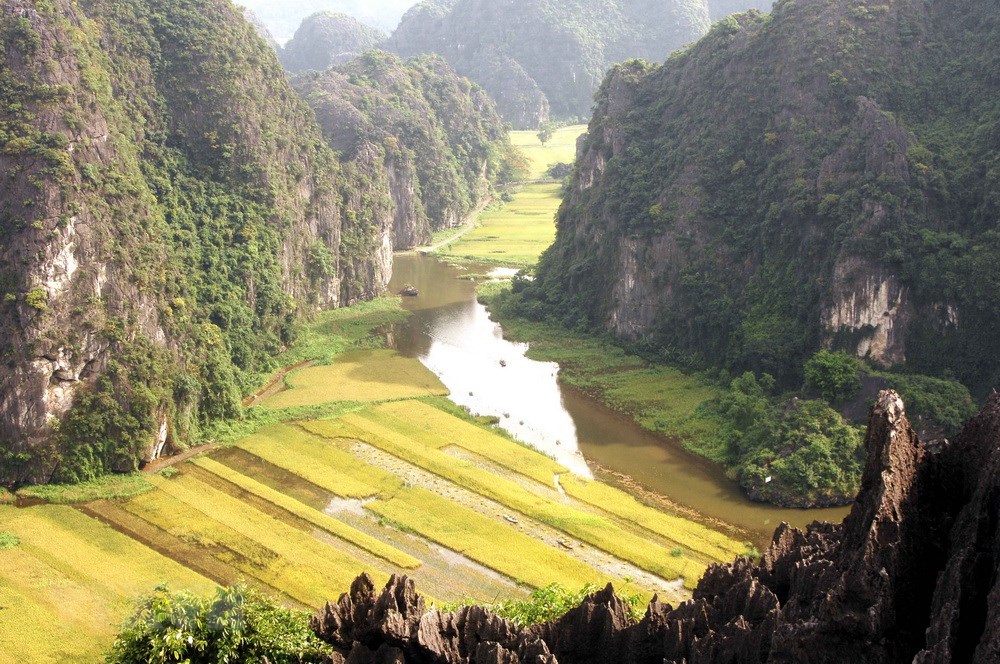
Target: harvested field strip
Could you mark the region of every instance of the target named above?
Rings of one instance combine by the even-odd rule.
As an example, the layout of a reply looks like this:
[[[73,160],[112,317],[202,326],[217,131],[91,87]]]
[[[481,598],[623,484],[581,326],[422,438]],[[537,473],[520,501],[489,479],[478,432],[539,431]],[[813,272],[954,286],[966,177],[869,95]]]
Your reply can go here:
[[[425,396],[444,396],[449,392],[436,376],[415,359],[403,357],[394,351],[379,349],[347,352],[335,357],[332,364],[308,366],[291,373],[284,380],[290,388],[276,393],[263,400],[262,405],[268,408],[283,408],[321,404],[340,401],[377,401]]]
[[[81,508],[85,513],[93,515],[127,536],[217,583],[221,585],[233,585],[240,579],[241,575],[238,570],[214,557],[211,552],[195,544],[181,540],[162,529],[128,511],[120,503],[109,501],[96,501]]]
[[[162,556],[73,508],[60,506],[41,506],[28,510],[18,510],[4,528],[15,532],[21,540],[21,546],[47,557],[46,561],[71,577],[94,587],[101,587],[125,597],[149,591],[160,581],[178,582],[184,586],[206,591],[216,587],[213,583],[178,564],[173,563]],[[117,569],[114,575],[106,574],[108,569]],[[122,560],[130,561],[127,566],[122,566]]]
[[[263,499],[333,535],[393,564],[404,569],[415,569],[421,565],[419,560],[392,547],[328,515],[318,511],[286,495],[235,471],[209,458],[202,458],[193,462],[198,466],[219,477]]]
[[[160,490],[155,494],[160,504],[147,507],[139,513],[172,533],[193,539],[213,551],[218,551],[222,559],[265,584],[278,588],[296,600],[310,607],[317,607],[340,594],[361,571],[368,571],[359,561],[310,535],[247,506],[229,495],[191,477],[179,476],[171,479],[154,478]],[[385,576],[376,572],[375,577]]]
[[[389,576],[367,568],[361,562],[344,552],[321,542],[314,537],[248,506],[240,501],[192,477],[180,476],[170,479],[161,479],[156,482],[161,490],[200,512],[205,516],[249,538],[256,540],[276,556],[270,567],[281,581],[274,584],[308,605],[317,607],[344,591],[361,572],[368,571],[376,577]]]
[[[421,488],[409,488],[402,490],[390,500],[368,503],[366,508],[385,518],[398,523],[439,544],[506,575],[517,581],[539,588],[554,582],[576,589],[587,583],[606,583],[595,570],[554,548],[520,533],[504,525]]]
[[[521,487],[515,483],[434,449],[415,444],[392,430],[359,414],[351,414],[334,421],[309,422],[302,425],[312,432],[333,438],[354,437],[474,492],[491,499],[513,510],[557,529],[668,580],[684,577],[686,586],[693,587],[705,569],[704,562],[681,556],[673,556],[660,545],[624,529],[600,516],[550,501]]]
[[[380,495],[392,495],[403,484],[399,479],[373,466],[363,463],[348,453],[308,433],[299,427],[288,425],[274,425],[238,443],[238,447],[341,497],[348,498],[368,498]]]
[[[215,587],[212,582],[70,507],[56,506],[39,506],[28,509],[0,508],[0,529],[14,532],[21,541],[17,546],[0,552],[0,605],[3,609],[0,621],[0,662],[45,662],[100,661],[102,652],[129,611],[134,597],[150,592],[163,581],[175,588],[187,588],[197,592],[209,592]]]
[[[696,522],[666,513],[643,504],[627,493],[616,488],[599,482],[585,480],[570,474],[560,476],[560,483],[567,494],[574,498],[663,537],[710,560],[729,560],[747,550],[748,546]]]
[[[553,476],[569,472],[566,468],[554,460],[536,451],[445,412],[433,406],[417,401],[406,401],[384,404],[367,411],[366,416],[373,421],[380,421],[415,440],[437,449],[450,445],[456,445],[549,487],[554,485]]]

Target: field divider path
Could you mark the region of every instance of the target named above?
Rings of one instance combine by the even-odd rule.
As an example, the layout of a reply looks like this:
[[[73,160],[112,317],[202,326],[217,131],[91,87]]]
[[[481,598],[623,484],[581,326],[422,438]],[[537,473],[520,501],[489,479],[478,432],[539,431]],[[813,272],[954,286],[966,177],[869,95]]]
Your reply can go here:
[[[455,445],[541,484],[559,490],[577,501],[657,537],[664,538],[709,560],[728,560],[746,551],[747,545],[693,521],[647,506],[629,494],[611,486],[577,477],[555,461],[537,451],[449,415],[434,406],[418,402],[398,402],[375,406],[363,412],[367,419],[410,436],[412,440],[439,450],[448,445]]]
[[[363,570],[387,578],[385,570],[371,569],[349,554],[241,502],[237,499],[190,476],[180,476],[172,478],[153,478],[162,492],[213,521],[257,543],[271,553],[269,562],[253,576],[264,574],[263,582],[281,586],[293,598],[311,607],[318,607],[340,594]]]
[[[307,430],[327,438],[357,438],[474,492],[491,499],[524,516],[539,521],[667,580],[683,578],[686,587],[694,587],[706,567],[704,562],[684,556],[675,556],[659,544],[624,529],[601,516],[551,502],[525,489],[513,482],[457,460],[438,450],[411,441],[391,430],[358,414],[353,414],[334,421],[305,422],[301,425]]]

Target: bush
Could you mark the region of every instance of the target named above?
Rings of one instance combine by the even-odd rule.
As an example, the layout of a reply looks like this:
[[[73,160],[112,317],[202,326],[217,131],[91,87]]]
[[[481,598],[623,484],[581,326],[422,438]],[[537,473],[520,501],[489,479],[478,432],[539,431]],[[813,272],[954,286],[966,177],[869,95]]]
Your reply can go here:
[[[152,595],[140,601],[137,609],[116,640],[107,660],[108,664],[136,664],[181,662],[204,663],[288,664],[303,662],[329,662],[332,650],[311,632],[308,613],[283,608],[262,593],[244,585],[219,589],[214,597],[202,598],[187,592],[172,593],[162,586],[157,588]]]
[[[815,390],[824,398],[832,402],[848,400],[857,395],[861,385],[859,373],[861,366],[857,358],[842,352],[831,352],[824,349],[816,353],[805,365],[804,370],[806,385]]]
[[[854,498],[859,486],[862,467],[862,437],[859,430],[844,421],[841,416],[824,402],[769,396],[775,382],[768,376],[758,379],[750,372],[732,380],[731,389],[714,405],[721,445],[727,447],[734,473],[742,486],[752,498],[784,505],[804,507],[820,505],[845,504]]]
[[[20,544],[20,541],[16,534],[8,531],[0,531],[0,551],[12,549]]]
[[[577,591],[570,591],[559,584],[554,583],[542,588],[534,590],[527,600],[503,600],[487,606],[493,613],[509,620],[521,627],[525,627],[558,619],[571,610],[579,606],[586,597],[598,591],[598,586],[589,583]],[[642,602],[640,595],[624,595],[619,593],[619,597],[629,608],[635,618],[641,617],[639,609]],[[461,603],[443,606],[444,611],[455,610]]]

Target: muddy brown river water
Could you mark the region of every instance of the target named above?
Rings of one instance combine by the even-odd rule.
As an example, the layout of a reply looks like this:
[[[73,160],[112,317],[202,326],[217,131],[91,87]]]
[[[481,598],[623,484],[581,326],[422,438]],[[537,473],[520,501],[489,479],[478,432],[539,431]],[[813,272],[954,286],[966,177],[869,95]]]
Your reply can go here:
[[[730,525],[762,549],[782,520],[801,528],[815,520],[840,521],[847,512],[846,508],[806,510],[781,508],[749,501],[717,466],[684,450],[674,441],[642,429],[634,421],[582,393],[558,382],[558,365],[526,359],[527,345],[504,340],[501,326],[490,320],[485,307],[476,301],[474,275],[488,274],[494,268],[484,265],[456,267],[424,255],[397,255],[390,289],[397,294],[406,285],[416,286],[419,296],[403,298],[404,307],[414,315],[388,332],[391,344],[399,353],[419,359],[449,387],[452,400],[479,415],[497,416],[502,427],[512,435],[554,457],[577,474],[600,477],[634,491],[644,491],[693,512],[708,521]]]

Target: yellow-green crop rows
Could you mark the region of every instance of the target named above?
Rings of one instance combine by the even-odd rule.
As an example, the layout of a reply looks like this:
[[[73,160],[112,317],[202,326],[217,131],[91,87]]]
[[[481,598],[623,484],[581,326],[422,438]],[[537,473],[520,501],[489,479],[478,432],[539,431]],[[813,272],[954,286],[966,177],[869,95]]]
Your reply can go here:
[[[350,329],[340,342],[366,344],[361,322],[340,314],[317,323],[308,343],[330,350],[329,364],[306,367],[285,377],[290,389],[271,395],[257,411],[262,423],[303,416],[293,406],[333,404],[315,411],[328,419],[266,424],[214,456],[196,457],[162,473],[116,478],[72,489],[53,487],[36,489],[36,498],[82,505],[0,506],[0,662],[99,661],[134,599],[162,583],[207,594],[216,585],[245,580],[279,596],[288,604],[315,608],[340,596],[360,572],[369,572],[380,584],[392,573],[410,574],[427,597],[489,601],[555,583],[571,588],[635,578],[629,592],[677,592],[672,582],[681,577],[690,589],[708,564],[743,552],[745,545],[682,517],[660,511],[611,486],[574,477],[559,463],[492,430],[440,408],[428,397],[446,393],[434,375],[417,362],[382,350],[343,350],[322,342],[323,329]],[[396,314],[389,302],[371,304],[372,314],[388,319]]]
[[[102,650],[109,646],[134,597],[148,592],[161,583],[202,592],[210,592],[215,584],[203,577],[70,507],[49,505],[23,509],[0,507],[0,530],[14,533],[21,543],[0,553],[0,662],[32,662],[99,661]]]

